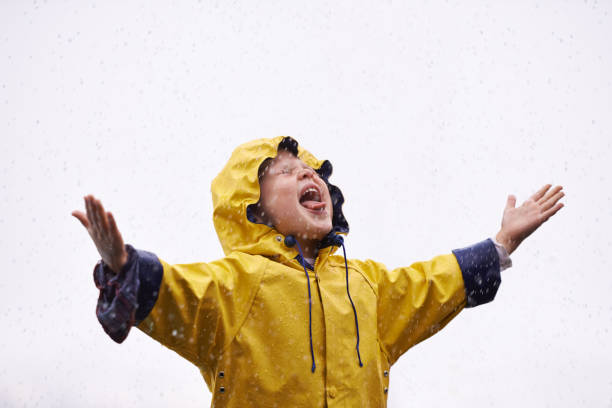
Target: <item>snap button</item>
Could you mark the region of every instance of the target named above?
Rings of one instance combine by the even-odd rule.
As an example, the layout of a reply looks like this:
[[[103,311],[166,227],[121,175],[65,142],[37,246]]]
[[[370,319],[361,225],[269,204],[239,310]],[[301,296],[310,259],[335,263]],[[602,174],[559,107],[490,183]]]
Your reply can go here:
[[[388,370],[384,370],[383,374],[385,376],[383,377],[388,377],[389,373]]]
[[[386,387],[385,386],[384,391],[385,394],[388,393],[388,388]]]
[[[225,389],[222,385],[219,389],[219,390],[220,393],[224,393],[225,391]]]
[[[282,237],[279,235],[278,234],[275,238],[277,242],[281,242],[282,241]]]
[[[336,390],[333,386],[329,388],[328,393],[329,397],[332,399],[334,399],[336,395]]]
[[[220,371],[218,374],[219,378],[224,378],[224,371]]]

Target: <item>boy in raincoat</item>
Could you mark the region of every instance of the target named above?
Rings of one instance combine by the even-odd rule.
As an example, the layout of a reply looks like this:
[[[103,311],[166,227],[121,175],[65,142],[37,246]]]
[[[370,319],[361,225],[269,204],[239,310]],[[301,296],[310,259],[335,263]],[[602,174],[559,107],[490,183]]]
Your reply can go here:
[[[93,196],[85,196],[86,212],[73,212],[91,236],[102,258],[94,269],[94,280],[100,292],[96,313],[103,328],[114,341],[122,343],[133,325],[198,366],[212,394],[212,407],[281,407],[385,407],[387,398],[390,368],[407,349],[437,332],[464,308],[492,301],[501,282],[500,271],[512,265],[509,256],[524,239],[561,208],[562,187],[544,186],[520,207],[515,208],[516,198],[509,196],[497,237],[407,266],[389,270],[381,262],[347,259],[343,239],[350,229],[342,211],[344,199],[339,188],[330,183],[331,163],[316,158],[288,136],[249,142],[237,148],[222,171],[212,182],[213,220],[226,257],[213,262],[170,265],[152,253],[125,245],[114,219]]]

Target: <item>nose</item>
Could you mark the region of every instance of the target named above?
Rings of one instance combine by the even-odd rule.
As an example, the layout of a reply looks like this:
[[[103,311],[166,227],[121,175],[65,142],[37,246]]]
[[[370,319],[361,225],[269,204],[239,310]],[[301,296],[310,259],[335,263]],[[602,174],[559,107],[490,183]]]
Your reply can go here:
[[[298,175],[299,179],[302,179],[306,177],[314,178],[316,173],[314,171],[312,168],[302,168],[299,173]]]

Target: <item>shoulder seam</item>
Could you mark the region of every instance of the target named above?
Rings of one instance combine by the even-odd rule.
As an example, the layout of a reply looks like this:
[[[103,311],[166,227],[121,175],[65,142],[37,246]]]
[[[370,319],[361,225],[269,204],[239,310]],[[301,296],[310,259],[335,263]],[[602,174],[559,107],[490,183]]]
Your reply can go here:
[[[245,312],[240,322],[237,326],[235,332],[227,341],[224,345],[221,351],[221,354],[224,354],[234,340],[250,314],[250,311],[254,302],[255,297],[259,291],[263,277],[268,267],[267,259],[262,257],[263,259],[263,264],[260,268],[259,276],[251,292],[250,298],[245,308]],[[258,256],[256,255],[249,255],[252,256]]]
[[[356,272],[361,275],[368,284],[375,295],[378,300],[378,291],[376,286],[369,278],[369,277],[357,268],[349,263],[351,261],[347,262],[348,266],[348,268]],[[337,263],[332,260],[330,260],[330,265],[332,265],[335,267],[339,267],[344,270],[344,266],[345,266],[343,262],[341,263],[339,262]]]

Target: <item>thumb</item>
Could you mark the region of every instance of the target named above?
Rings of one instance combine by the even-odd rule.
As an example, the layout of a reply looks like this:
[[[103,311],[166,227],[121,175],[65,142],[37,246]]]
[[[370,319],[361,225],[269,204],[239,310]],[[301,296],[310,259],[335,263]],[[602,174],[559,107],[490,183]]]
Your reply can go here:
[[[89,227],[89,223],[86,216],[83,212],[75,210],[71,214],[80,221],[83,226],[87,229]]]
[[[513,195],[509,195],[507,199],[506,209],[511,209],[515,208],[516,201],[516,197]]]

